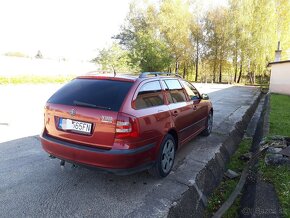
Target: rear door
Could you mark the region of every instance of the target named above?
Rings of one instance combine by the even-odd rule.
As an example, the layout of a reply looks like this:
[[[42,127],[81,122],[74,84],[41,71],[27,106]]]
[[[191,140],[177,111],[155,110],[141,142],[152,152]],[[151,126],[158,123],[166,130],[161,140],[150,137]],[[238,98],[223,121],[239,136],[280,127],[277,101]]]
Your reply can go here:
[[[47,134],[51,136],[72,142],[106,149],[110,149],[114,143],[116,122],[119,110],[123,102],[133,83],[134,82],[102,79],[86,79],[80,78],[72,81],[56,92],[47,102],[45,114],[45,126]]]
[[[146,81],[140,85],[140,89],[139,87],[134,98],[133,103],[134,113],[133,111],[134,116],[138,117],[139,122],[140,126],[140,138],[143,140],[157,140],[163,137],[164,132],[170,123],[170,113],[166,104],[165,106],[165,100],[164,93],[162,90],[161,85],[159,80],[152,81]]]
[[[165,87],[166,91],[167,98],[169,103],[168,107],[169,106],[173,120],[174,120],[175,126],[178,132],[179,138],[181,142],[186,140],[192,133],[192,125],[194,121],[192,115],[192,103],[188,102],[186,96],[185,91],[181,85],[178,79],[163,79],[163,83]]]

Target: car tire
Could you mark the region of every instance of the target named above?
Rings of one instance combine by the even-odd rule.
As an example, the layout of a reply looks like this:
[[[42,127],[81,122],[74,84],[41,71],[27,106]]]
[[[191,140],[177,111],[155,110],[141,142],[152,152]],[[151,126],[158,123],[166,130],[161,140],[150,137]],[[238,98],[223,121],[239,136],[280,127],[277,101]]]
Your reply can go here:
[[[155,177],[160,178],[166,177],[171,171],[174,164],[175,155],[176,149],[176,142],[173,136],[169,134],[167,134],[163,140],[160,147],[157,161],[151,169],[149,169],[149,173]]]
[[[208,115],[207,120],[206,127],[201,133],[202,136],[208,136],[210,135],[212,131],[213,121],[213,113],[211,110],[210,113]]]

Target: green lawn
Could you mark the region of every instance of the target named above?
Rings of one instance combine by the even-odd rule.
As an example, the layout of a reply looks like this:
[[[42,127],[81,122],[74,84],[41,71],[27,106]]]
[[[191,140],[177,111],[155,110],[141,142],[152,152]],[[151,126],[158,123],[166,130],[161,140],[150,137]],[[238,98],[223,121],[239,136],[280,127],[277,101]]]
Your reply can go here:
[[[283,217],[290,217],[290,166],[266,166],[264,159],[260,159],[259,165],[259,169],[262,173],[264,178],[269,182],[273,184],[276,190],[283,212]],[[270,102],[270,135],[275,135],[290,136],[290,96],[276,94],[272,94]]]
[[[261,158],[259,162],[259,170],[262,174],[265,180],[274,185],[282,208],[284,217],[290,217],[290,166],[266,166],[264,162],[264,158]],[[270,135],[277,135],[290,136],[290,96],[281,95],[277,94],[272,94],[270,102],[271,107],[270,116]],[[224,179],[211,196],[210,196],[206,213],[206,217],[212,216],[229,196],[237,185],[239,178],[233,179],[235,180]],[[244,139],[239,146],[238,150],[236,152],[231,158],[230,162],[227,167],[237,172],[241,172],[247,162],[240,161],[238,157],[242,154],[248,152],[251,145],[251,140],[247,139]],[[234,203],[223,217],[238,217],[238,213],[240,198],[238,197]]]
[[[284,217],[290,217],[290,167],[288,166],[266,166],[264,159],[261,159],[259,163],[259,169],[263,176],[265,180],[273,184],[275,188],[277,194],[282,208],[282,212]]]
[[[229,179],[223,178],[223,180],[221,183],[215,190],[211,195],[208,200],[208,204],[205,217],[211,217],[220,207],[228,198],[234,190],[240,178],[238,177],[234,179]],[[252,140],[250,139],[243,139],[234,155],[231,157],[230,161],[227,165],[227,169],[230,169],[236,172],[241,173],[246,164],[246,162],[239,159],[240,156],[245,153],[249,152],[251,145]],[[234,217],[238,217],[238,211],[240,207],[240,195],[235,201],[234,203],[224,215],[223,217],[230,218]]]
[[[30,76],[22,75],[24,76],[6,77],[1,77],[0,75],[0,85],[13,84],[35,84],[54,83],[64,83],[69,81],[75,77],[73,76],[38,76],[32,75],[34,76]]]
[[[270,105],[271,106],[270,110],[270,135],[277,135],[290,136],[290,96],[276,94],[272,94],[271,96]]]

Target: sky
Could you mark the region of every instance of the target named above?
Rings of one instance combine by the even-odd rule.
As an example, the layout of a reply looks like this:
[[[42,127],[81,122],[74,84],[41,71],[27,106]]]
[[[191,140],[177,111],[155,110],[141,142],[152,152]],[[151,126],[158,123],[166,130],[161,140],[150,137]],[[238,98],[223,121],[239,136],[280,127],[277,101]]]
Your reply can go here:
[[[18,51],[34,57],[39,49],[44,57],[55,58],[62,58],[83,60],[87,60],[91,59],[97,55],[99,49],[109,46],[112,42],[111,37],[119,32],[121,26],[129,10],[129,4],[132,0],[0,0],[0,54],[12,51]],[[202,0],[206,8],[215,5],[225,4],[226,0]]]

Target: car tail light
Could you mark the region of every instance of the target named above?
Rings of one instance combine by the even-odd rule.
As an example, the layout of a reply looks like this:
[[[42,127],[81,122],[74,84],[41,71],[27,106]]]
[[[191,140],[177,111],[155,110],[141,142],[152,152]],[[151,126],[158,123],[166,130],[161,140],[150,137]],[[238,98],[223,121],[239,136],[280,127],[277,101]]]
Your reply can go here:
[[[138,131],[138,127],[137,120],[135,117],[125,114],[121,113],[119,113],[117,118],[116,125],[116,138],[123,138],[136,137],[139,135]]]

